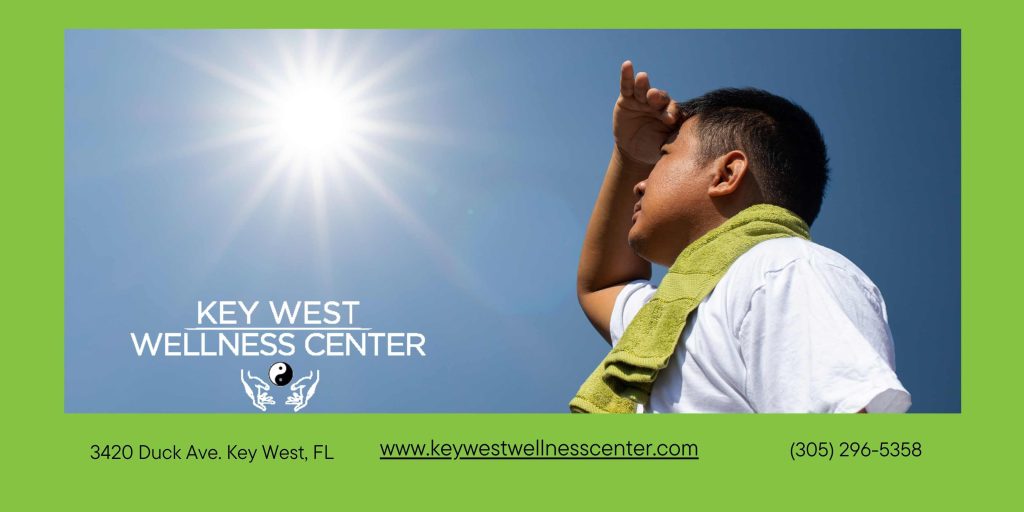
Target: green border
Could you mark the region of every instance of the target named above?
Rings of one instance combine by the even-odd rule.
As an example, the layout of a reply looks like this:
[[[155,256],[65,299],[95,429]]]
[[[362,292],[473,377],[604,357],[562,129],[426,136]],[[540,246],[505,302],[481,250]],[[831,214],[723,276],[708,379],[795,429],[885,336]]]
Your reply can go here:
[[[319,503],[341,507],[425,506],[426,502],[509,507],[533,501],[552,506],[609,506],[609,500],[640,506],[713,506],[721,508],[770,503],[799,507],[876,507],[880,503],[957,506],[983,504],[1008,493],[1015,453],[1016,401],[1008,400],[1021,358],[1015,330],[1002,327],[1001,319],[1017,317],[1017,299],[1006,292],[1019,286],[1017,243],[1002,218],[1020,187],[1021,172],[1015,164],[1020,108],[1015,94],[1020,88],[1018,15],[973,3],[966,6],[932,2],[868,1],[836,5],[813,2],[768,3],[752,1],[689,3],[656,1],[634,6],[605,0],[560,3],[533,0],[492,4],[469,1],[437,3],[402,1],[350,5],[330,0],[287,2],[259,0],[223,2],[185,0],[161,5],[132,1],[5,5],[3,19],[3,172],[2,189],[5,345],[16,368],[5,372],[4,502],[33,506],[89,504],[147,508],[307,506]],[[578,417],[566,415],[72,415],[63,413],[63,112],[63,31],[69,28],[213,28],[266,28],[610,28],[962,28],[962,265],[963,413],[939,415]],[[549,441],[675,441],[700,443],[701,461],[378,461],[378,442],[441,439],[452,441],[531,441],[539,436]],[[95,462],[87,458],[91,443],[257,444],[264,441],[310,444],[327,441],[336,460],[328,464],[149,463]],[[789,460],[788,445],[793,440],[921,441],[925,454],[917,459]]]

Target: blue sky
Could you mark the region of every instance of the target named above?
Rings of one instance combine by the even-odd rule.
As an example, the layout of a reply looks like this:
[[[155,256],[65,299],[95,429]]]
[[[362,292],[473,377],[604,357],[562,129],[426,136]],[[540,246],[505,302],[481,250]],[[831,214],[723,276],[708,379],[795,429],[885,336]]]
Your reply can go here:
[[[251,31],[67,31],[65,57],[66,410],[76,412],[251,412],[237,377],[241,367],[262,373],[275,358],[138,358],[131,346],[130,331],[177,331],[195,324],[196,300],[360,300],[357,323],[382,331],[424,333],[426,358],[287,358],[297,373],[320,368],[323,377],[310,412],[562,412],[578,386],[608,350],[575,303],[575,273],[580,244],[613,145],[610,124],[621,61],[628,59],[679,100],[723,86],[758,86],[795,101],[815,116],[827,142],[834,174],[812,238],[844,254],[874,279],[886,301],[896,347],[897,373],[914,398],[913,412],[960,412],[960,35],[955,31],[357,31],[312,33]],[[354,150],[360,165],[348,161],[322,173],[282,162],[271,139],[253,138],[246,129],[261,103],[254,91],[267,90],[307,49],[345,73],[346,83],[366,85],[361,97],[376,128],[366,133],[374,148]]]

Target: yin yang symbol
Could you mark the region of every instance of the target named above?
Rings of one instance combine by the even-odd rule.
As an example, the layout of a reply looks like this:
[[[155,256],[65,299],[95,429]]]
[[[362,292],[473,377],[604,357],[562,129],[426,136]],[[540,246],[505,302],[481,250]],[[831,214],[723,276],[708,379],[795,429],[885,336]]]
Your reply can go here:
[[[278,362],[273,364],[272,364],[269,370],[269,376],[274,384],[278,386],[285,386],[292,380],[293,372],[289,364],[282,362]]]

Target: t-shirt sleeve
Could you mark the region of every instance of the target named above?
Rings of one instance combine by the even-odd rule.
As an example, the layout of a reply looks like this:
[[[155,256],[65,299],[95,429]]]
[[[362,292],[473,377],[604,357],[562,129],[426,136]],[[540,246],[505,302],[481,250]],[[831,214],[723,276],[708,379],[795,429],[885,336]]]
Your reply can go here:
[[[893,346],[883,299],[874,285],[845,269],[804,259],[798,259],[776,271],[768,273],[751,297],[749,308],[742,318],[738,332],[741,354],[747,369],[745,392],[752,408],[758,412],[797,412],[848,413],[866,409],[870,413],[883,412],[902,413],[908,410],[911,404],[910,395],[896,376]]]
[[[647,280],[636,280],[627,284],[617,295],[609,325],[609,329],[612,346],[616,345],[621,338],[626,328],[640,310],[651,298],[658,289]]]

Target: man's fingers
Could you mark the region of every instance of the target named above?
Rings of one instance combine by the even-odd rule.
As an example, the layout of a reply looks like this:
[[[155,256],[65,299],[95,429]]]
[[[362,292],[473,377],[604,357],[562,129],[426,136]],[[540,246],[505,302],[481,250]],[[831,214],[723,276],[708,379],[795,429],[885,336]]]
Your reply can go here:
[[[648,76],[646,72],[637,73],[634,87],[633,96],[636,100],[642,104],[647,104],[647,93],[650,88],[650,84]]]
[[[620,94],[624,97],[633,97],[634,83],[633,66],[631,61],[627,60],[622,64],[620,74]]]
[[[675,124],[679,117],[679,111],[678,104],[672,100],[667,92],[656,88],[652,88],[648,91],[647,98],[648,105],[658,111],[658,119],[667,125],[671,126]]]
[[[635,118],[652,116],[658,119],[667,126],[675,126],[679,124],[681,116],[677,103],[673,101],[666,91],[651,87],[649,75],[645,72],[634,73],[633,61],[627,60],[622,63],[620,75],[620,92],[621,98],[617,104],[617,108],[632,112],[631,116]]]
[[[656,88],[650,88],[647,93],[647,103],[652,107],[660,109],[665,107],[669,102],[669,96],[667,92]]]
[[[672,126],[678,124],[681,118],[681,115],[678,103],[669,99],[667,107],[659,113],[659,119],[667,125]]]

